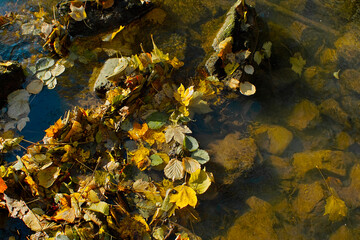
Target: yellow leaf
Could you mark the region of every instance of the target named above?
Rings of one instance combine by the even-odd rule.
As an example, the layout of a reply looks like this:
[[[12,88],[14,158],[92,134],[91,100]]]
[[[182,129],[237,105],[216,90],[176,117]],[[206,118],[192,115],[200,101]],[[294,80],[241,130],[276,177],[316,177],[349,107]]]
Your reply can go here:
[[[339,221],[343,219],[343,218],[347,216],[347,212],[348,210],[345,204],[345,202],[338,197],[333,194],[331,196],[326,199],[325,211],[324,215],[329,215],[329,220],[332,221]]]
[[[141,125],[140,124],[135,122],[133,125],[133,129],[129,131],[128,132],[131,138],[136,141],[140,139],[145,135],[148,130],[148,126],[147,123],[145,123]]]
[[[153,46],[153,50],[151,54],[152,55],[152,59],[153,63],[164,62],[165,60],[165,62],[170,60],[169,57],[169,53],[165,54],[159,49],[157,47],[155,43],[152,35],[151,35]]]
[[[151,146],[156,142],[156,143],[160,144],[165,142],[165,134],[162,132],[155,131],[150,129],[150,130],[147,131],[144,137],[146,142]]]
[[[75,210],[73,208],[67,207],[63,207],[62,209],[58,210],[54,216],[51,218],[55,221],[59,221],[63,220],[69,222],[69,223],[73,223],[75,220]]]
[[[25,177],[25,181],[30,187],[31,191],[34,196],[38,196],[39,195],[38,186],[35,182],[30,175],[29,175]]]
[[[192,86],[191,86],[185,90],[184,86],[181,84],[176,93],[174,93],[174,96],[177,101],[184,106],[188,106],[193,96],[194,91],[194,87]]]
[[[63,141],[63,142],[67,142],[72,138],[77,137],[75,136],[83,133],[83,129],[82,128],[81,123],[77,122],[79,121],[74,121],[71,128],[64,138]]]
[[[197,198],[196,193],[193,189],[189,187],[184,185],[181,185],[174,188],[174,190],[178,192],[177,193],[170,196],[170,202],[172,202],[176,204],[179,208],[183,208],[189,205],[193,207],[195,207],[197,203]]]
[[[40,19],[41,18],[42,18],[47,15],[46,11],[45,13],[43,7],[40,7],[39,12],[36,12],[34,13],[35,17]]]
[[[191,188],[195,190],[198,194],[203,194],[209,188],[211,184],[211,180],[207,172],[204,171],[200,169],[198,169],[198,170],[192,173],[189,180],[189,184]]]
[[[137,150],[136,150],[132,159],[132,161],[134,161],[137,166],[141,171],[146,169],[151,163],[151,161],[149,161],[148,156],[150,154],[150,150],[149,149],[142,146]]]
[[[37,175],[38,181],[40,186],[43,186],[44,188],[48,188],[52,186],[56,179],[59,177],[61,169],[58,167],[49,167],[45,169],[39,171]]]
[[[179,60],[175,57],[173,59],[169,61],[170,64],[176,69],[177,69],[183,66],[184,64],[185,63]]]
[[[62,122],[61,118],[59,118],[55,123],[55,124],[51,126],[51,127],[46,130],[45,130],[47,138],[48,137],[52,137],[56,136],[57,133],[61,130],[64,125]]]
[[[109,41],[113,40],[118,33],[122,31],[125,27],[124,26],[120,26],[119,29],[118,29],[115,31],[111,33],[107,34],[103,37],[102,36],[102,41],[108,42]]]

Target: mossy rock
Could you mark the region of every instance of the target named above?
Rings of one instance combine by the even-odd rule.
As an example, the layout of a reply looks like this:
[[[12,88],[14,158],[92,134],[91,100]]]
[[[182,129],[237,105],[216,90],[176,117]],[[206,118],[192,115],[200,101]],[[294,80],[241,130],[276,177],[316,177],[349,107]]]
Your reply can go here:
[[[320,114],[318,109],[317,106],[308,100],[303,100],[295,106],[288,120],[288,125],[297,129],[298,130],[302,130],[306,128],[315,126],[318,122]]]

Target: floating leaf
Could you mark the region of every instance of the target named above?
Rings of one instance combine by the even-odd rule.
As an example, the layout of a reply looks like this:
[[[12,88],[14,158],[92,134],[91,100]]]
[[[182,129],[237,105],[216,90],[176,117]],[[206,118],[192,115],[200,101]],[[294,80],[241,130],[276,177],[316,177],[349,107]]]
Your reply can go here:
[[[333,76],[337,79],[339,79],[339,74],[341,70],[337,70],[339,71],[333,73]]]
[[[113,40],[118,33],[122,31],[125,27],[124,26],[120,26],[119,29],[118,29],[111,33],[107,34],[106,35],[102,37],[102,41],[107,42]]]
[[[184,185],[181,185],[174,188],[174,190],[178,192],[177,193],[170,196],[170,202],[172,202],[176,204],[179,208],[183,208],[189,205],[193,207],[195,207],[197,203],[197,200],[196,193],[193,189],[189,187]]]
[[[205,193],[210,186],[211,184],[211,180],[207,173],[204,171],[200,169],[198,169],[198,170],[192,173],[189,180],[189,186],[193,189],[194,189],[196,193],[201,194]]]
[[[109,205],[105,202],[101,201],[97,203],[93,203],[86,209],[93,211],[101,213],[105,215],[109,215]]]
[[[45,58],[41,58],[37,60],[36,65],[36,71],[42,71],[47,69],[53,66],[55,63],[54,59],[47,57],[43,57]]]
[[[174,96],[177,101],[182,105],[184,106],[188,106],[193,96],[194,91],[194,87],[192,86],[191,86],[185,90],[184,86],[181,84],[176,93],[174,93]]]
[[[25,124],[31,120],[27,117],[23,118],[20,118],[22,119],[18,120],[17,124],[17,128],[21,133],[22,129],[27,125]]]
[[[52,78],[47,81],[46,80],[46,84],[48,88],[49,89],[54,89],[56,87],[57,83],[57,79],[56,77],[52,77]]]
[[[191,174],[201,168],[201,166],[199,162],[194,159],[190,157],[186,157],[182,159],[185,171]]]
[[[196,160],[201,164],[203,164],[207,163],[210,159],[209,155],[205,150],[199,149],[197,150],[196,151],[192,153],[191,157]]]
[[[52,79],[52,75],[50,71],[46,70],[42,71],[40,71],[36,73],[36,77],[39,79],[43,81],[46,81],[50,79],[51,77]]]
[[[326,199],[325,211],[324,215],[330,214],[329,215],[329,220],[332,221],[339,221],[343,219],[343,218],[347,216],[348,209],[346,206],[344,201],[338,197],[335,195],[337,195],[334,189],[330,188],[331,193],[332,192],[331,196]]]
[[[184,126],[176,125],[172,125],[166,128],[165,135],[166,143],[168,143],[173,139],[177,142],[181,144],[183,144],[185,136],[185,133],[192,133],[190,129],[185,125]]]
[[[69,13],[70,17],[74,19],[76,21],[81,21],[87,18],[87,14],[86,14],[84,6],[78,7],[77,7],[72,4],[70,4],[70,8],[71,12]]]
[[[176,159],[171,159],[165,167],[164,170],[165,176],[169,178],[169,179],[176,180],[182,179],[184,176],[184,168],[182,162]]]
[[[306,62],[302,57],[300,53],[298,52],[296,53],[295,53],[293,57],[290,57],[290,62],[292,66],[292,70],[300,75],[302,74],[303,67],[305,66]]]
[[[57,63],[50,69],[50,71],[52,75],[52,76],[56,77],[62,74],[65,70],[66,69],[64,65]]]
[[[153,154],[150,156],[151,162],[151,166],[157,166],[162,164],[163,162],[164,164],[164,160],[157,154]]]
[[[189,136],[185,136],[184,141],[184,146],[188,151],[192,152],[197,150],[199,146],[198,142],[197,141],[194,137]]]
[[[58,221],[65,221],[71,223],[73,223],[74,222],[76,217],[75,213],[75,209],[71,208],[67,206],[68,207],[64,207],[58,210],[52,218],[53,220]]]
[[[165,125],[167,121],[168,117],[168,115],[164,113],[158,112],[154,112],[146,118],[146,121],[150,129],[159,129]]]
[[[145,135],[148,130],[148,126],[147,123],[143,123],[141,126],[139,123],[135,122],[133,125],[133,128],[129,131],[128,132],[131,138],[136,141],[140,139]]]
[[[30,94],[24,89],[20,89],[15,91],[8,95],[7,100],[8,98],[8,105],[9,103],[8,111],[7,113],[9,117],[14,119],[17,120],[21,117],[23,117],[28,115],[30,111],[30,107],[28,102]]]
[[[22,24],[21,29],[21,34],[24,35],[28,35],[33,34],[35,29],[35,25],[32,23],[24,23],[26,24]]]
[[[244,72],[250,75],[252,75],[254,72],[254,67],[251,65],[245,65],[244,70]]]
[[[168,52],[167,54],[165,54],[159,49],[157,47],[154,41],[153,36],[152,34],[151,37],[153,45],[153,50],[151,54],[153,63],[164,62],[168,61],[170,60]]]
[[[240,92],[244,95],[249,96],[255,94],[256,90],[256,87],[252,84],[251,83],[246,81],[247,82],[241,82],[240,85]]]
[[[0,193],[4,193],[7,188],[7,186],[4,180],[0,177]]]
[[[29,93],[34,94],[38,94],[42,89],[44,84],[42,83],[44,82],[38,79],[37,79],[32,81],[27,85],[26,89]]]
[[[53,184],[59,176],[61,169],[58,167],[48,167],[48,168],[41,170],[37,173],[37,177],[39,185],[45,187],[43,188],[48,188],[52,186]]]

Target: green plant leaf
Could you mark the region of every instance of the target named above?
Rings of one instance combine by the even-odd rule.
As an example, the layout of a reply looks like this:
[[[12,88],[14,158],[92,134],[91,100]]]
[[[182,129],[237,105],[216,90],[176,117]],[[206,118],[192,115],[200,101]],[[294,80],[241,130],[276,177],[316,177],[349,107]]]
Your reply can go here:
[[[151,114],[146,118],[147,125],[148,124],[149,129],[155,129],[153,130],[159,129],[165,125],[167,121],[168,117],[168,115],[164,113],[160,112],[155,112]]]
[[[192,153],[191,157],[198,161],[200,164],[204,164],[208,162],[210,160],[210,156],[209,155],[205,150],[200,149],[196,150],[196,151]]]
[[[105,215],[109,215],[109,205],[105,202],[101,201],[97,203],[92,203],[88,208],[89,210],[101,213]]]
[[[184,141],[184,146],[187,150],[191,152],[196,151],[199,147],[199,145],[197,141],[194,137],[189,136],[185,136]]]

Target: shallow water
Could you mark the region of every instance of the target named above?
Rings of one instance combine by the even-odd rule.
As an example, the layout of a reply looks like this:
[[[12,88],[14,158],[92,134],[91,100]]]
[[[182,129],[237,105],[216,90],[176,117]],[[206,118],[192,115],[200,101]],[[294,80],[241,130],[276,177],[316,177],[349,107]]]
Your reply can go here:
[[[359,162],[359,103],[360,85],[356,85],[357,75],[352,72],[342,75],[348,69],[359,70],[360,63],[356,61],[360,52],[357,45],[359,22],[356,18],[354,5],[349,1],[332,1],[310,0],[306,1],[255,0],[249,1],[268,25],[269,39],[273,44],[270,71],[257,75],[262,82],[255,97],[246,98],[242,96],[219,107],[204,120],[202,116],[198,117],[192,128],[203,149],[214,151],[213,142],[221,143],[227,135],[239,132],[237,139],[255,138],[260,153],[259,162],[252,170],[240,175],[217,175],[217,170],[226,164],[215,161],[221,153],[213,153],[215,160],[209,167],[214,173],[218,188],[206,195],[198,208],[202,221],[192,225],[194,232],[204,239],[236,239],[234,232],[245,234],[243,239],[324,239],[348,236],[347,232],[357,238],[360,231],[358,210],[359,204],[358,187],[355,167]],[[186,63],[174,78],[184,79],[194,76],[198,67],[210,53],[212,40],[224,19],[224,15],[233,2],[229,0],[214,1],[210,0],[199,1],[193,0],[180,1],[160,0],[156,2],[167,14],[164,20],[155,17],[151,23],[141,20],[119,34],[112,43],[102,43],[95,37],[86,39],[85,48],[73,50],[89,57],[82,61],[76,61],[74,66],[59,78],[58,86],[53,90],[45,90],[31,99],[30,121],[21,133],[27,140],[38,141],[43,137],[43,131],[63,114],[68,109],[77,105],[89,107],[99,102],[91,91],[89,80],[95,67],[100,67],[108,56],[101,54],[93,56],[87,53],[106,48],[109,56],[120,54],[129,55],[140,51],[139,43],[144,43],[144,49],[151,49],[150,34],[154,35],[155,41],[164,52],[169,52]],[[34,42],[14,37],[2,40],[1,58],[23,61],[35,55],[48,54],[42,50],[40,40]],[[250,126],[260,127],[270,125],[288,129],[293,137],[283,151],[274,151],[261,136],[250,130]],[[347,218],[332,223],[324,213],[324,208],[330,185],[349,208]],[[31,12],[38,11],[37,2],[9,1],[1,1],[0,15],[6,11]],[[293,155],[302,152],[310,155],[319,166],[320,172],[313,166],[308,167],[305,174],[301,174],[302,168],[297,165],[297,158],[301,163],[303,155]],[[306,62],[301,75],[291,70],[290,58],[298,51]],[[245,201],[253,195],[271,204],[266,211],[258,211],[256,204],[249,207]],[[341,154],[350,160],[339,164],[341,171],[328,166]],[[57,1],[40,1],[46,11],[51,12],[51,6]],[[276,135],[276,144],[283,144],[283,137]],[[320,150],[330,150],[333,155],[326,157]],[[332,74],[340,69],[340,80]],[[322,162],[318,163],[316,159],[325,159],[329,164]],[[258,222],[262,222],[261,229],[255,228]],[[245,235],[252,232],[255,236]],[[340,227],[346,224],[346,229]]]

